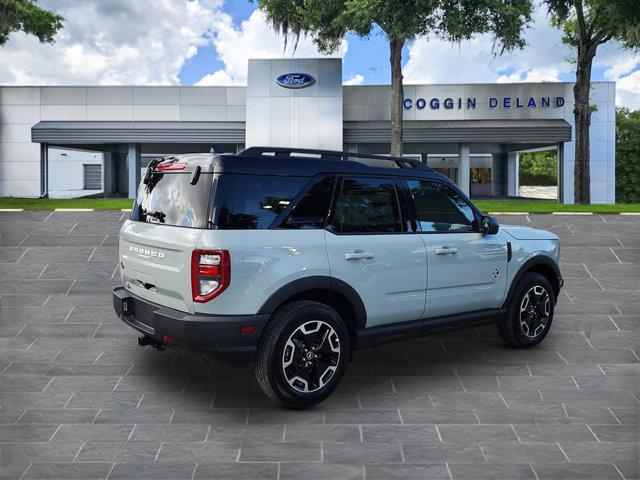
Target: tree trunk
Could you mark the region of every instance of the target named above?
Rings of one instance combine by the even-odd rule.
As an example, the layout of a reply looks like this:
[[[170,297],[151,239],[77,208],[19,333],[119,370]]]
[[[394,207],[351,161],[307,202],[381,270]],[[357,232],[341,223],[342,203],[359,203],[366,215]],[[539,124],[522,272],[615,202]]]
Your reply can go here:
[[[595,52],[595,48],[586,47],[581,45],[578,49],[578,58],[576,74],[576,81],[574,89],[575,147],[574,182],[574,201],[578,204],[590,204],[590,171],[589,130],[591,115],[591,107],[589,99],[592,63]]]
[[[403,76],[401,66],[401,61],[402,49],[404,45],[404,39],[392,38],[390,42],[391,83],[392,93],[391,118],[391,156],[402,157],[403,149],[403,123],[402,125],[404,96],[403,85]]]

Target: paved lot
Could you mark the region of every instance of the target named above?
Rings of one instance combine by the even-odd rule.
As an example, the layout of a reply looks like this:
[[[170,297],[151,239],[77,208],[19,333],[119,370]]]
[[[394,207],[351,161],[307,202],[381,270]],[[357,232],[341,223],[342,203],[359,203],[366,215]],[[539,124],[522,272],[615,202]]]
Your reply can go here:
[[[541,216],[501,218],[502,223],[523,223],[553,230],[561,236],[565,288],[559,301],[551,333],[540,347],[526,351],[504,348],[490,327],[440,335],[357,353],[339,389],[327,402],[309,411],[288,411],[272,405],[255,384],[251,370],[212,365],[170,350],[163,352],[137,347],[136,334],[117,320],[111,308],[111,289],[115,284],[117,233],[122,216],[120,212],[70,213],[0,213],[0,428],[0,478],[261,478],[300,479],[483,478],[638,478],[640,311],[640,217],[600,216]]]

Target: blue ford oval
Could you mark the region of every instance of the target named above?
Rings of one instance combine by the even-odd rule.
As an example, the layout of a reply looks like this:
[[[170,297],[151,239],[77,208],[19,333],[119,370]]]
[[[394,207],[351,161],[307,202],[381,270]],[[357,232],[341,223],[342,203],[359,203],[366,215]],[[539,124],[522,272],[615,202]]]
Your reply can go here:
[[[315,78],[309,74],[303,73],[287,73],[277,77],[276,82],[279,85],[285,88],[295,88],[293,89],[303,88],[307,87],[315,83]]]

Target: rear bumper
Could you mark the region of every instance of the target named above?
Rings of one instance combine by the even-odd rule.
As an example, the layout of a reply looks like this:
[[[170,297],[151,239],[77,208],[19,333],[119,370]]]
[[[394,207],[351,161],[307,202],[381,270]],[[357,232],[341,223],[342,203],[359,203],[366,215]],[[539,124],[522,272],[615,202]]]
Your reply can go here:
[[[113,290],[113,305],[117,315],[124,322],[139,332],[157,341],[173,347],[183,349],[208,360],[220,360],[230,363],[245,364],[253,360],[264,326],[269,318],[268,314],[229,316],[190,314],[158,305],[132,294],[122,287]],[[251,325],[256,326],[255,333],[241,334],[240,327]]]

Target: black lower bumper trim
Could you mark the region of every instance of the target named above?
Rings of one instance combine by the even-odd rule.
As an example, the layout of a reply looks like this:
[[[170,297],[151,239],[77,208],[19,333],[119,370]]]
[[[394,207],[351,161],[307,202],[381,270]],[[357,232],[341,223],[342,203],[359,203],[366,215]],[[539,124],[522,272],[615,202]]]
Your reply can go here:
[[[190,314],[158,305],[132,294],[123,288],[119,287],[113,290],[113,306],[119,318],[124,322],[144,335],[173,347],[184,349],[209,360],[222,360],[231,363],[246,363],[252,360],[255,355],[257,345],[269,315],[265,314],[231,316],[217,315]],[[255,325],[255,332],[247,334],[240,333],[240,326]]]

